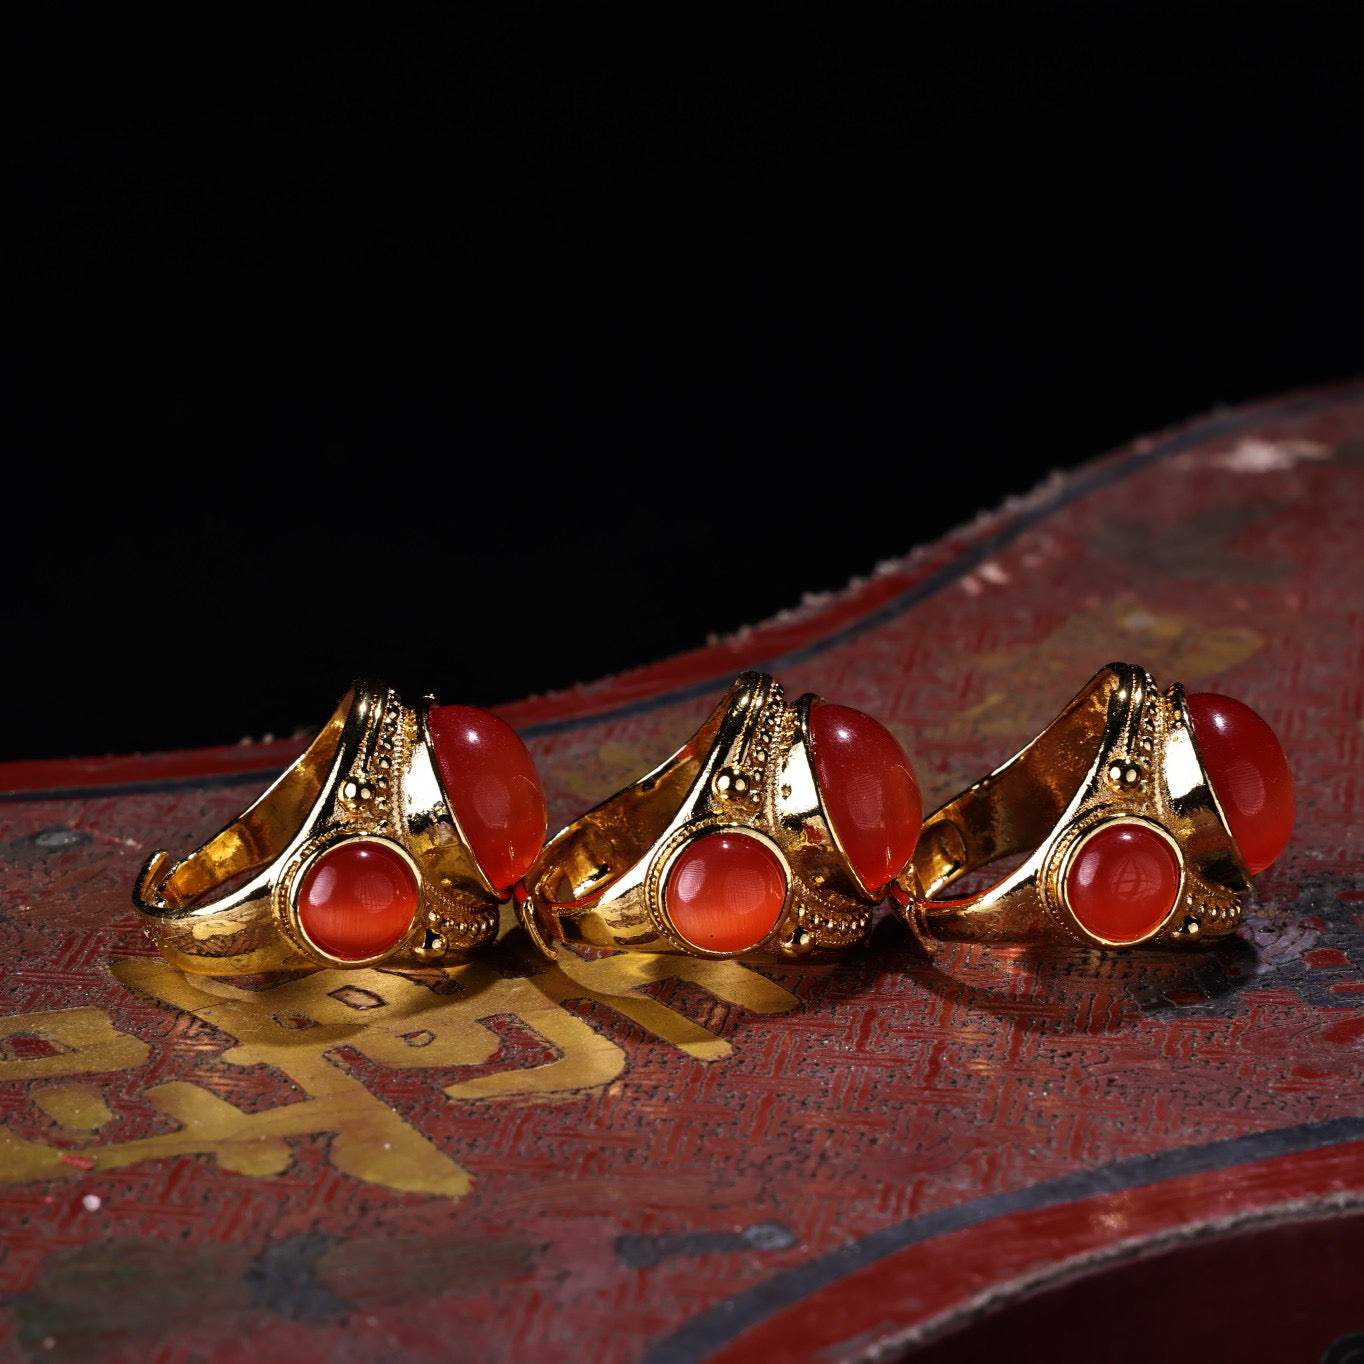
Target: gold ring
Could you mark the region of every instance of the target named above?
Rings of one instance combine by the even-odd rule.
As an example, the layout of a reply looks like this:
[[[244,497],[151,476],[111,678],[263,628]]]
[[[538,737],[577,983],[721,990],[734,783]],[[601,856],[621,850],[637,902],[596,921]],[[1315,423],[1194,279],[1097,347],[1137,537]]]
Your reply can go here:
[[[432,965],[490,940],[499,930],[499,908],[543,844],[547,826],[546,798],[535,764],[518,734],[501,718],[475,707],[437,704],[428,696],[415,708],[382,682],[356,681],[304,752],[251,806],[195,851],[175,863],[164,849],[151,853],[139,874],[132,897],[141,923],[162,954],[183,970],[197,974],[242,975],[335,967]]]
[[[919,786],[906,751],[888,729],[860,710],[832,704],[808,692],[789,705],[779,684],[765,672],[742,672],[693,736],[661,764],[549,838],[514,895],[518,916],[529,937],[552,959],[560,942],[620,950],[761,961],[822,960],[863,940],[892,880],[909,860],[923,815]]]
[[[1229,935],[1238,927],[1251,876],[1273,863],[1289,840],[1295,816],[1295,783],[1280,741],[1264,718],[1237,699],[1210,692],[1188,694],[1178,682],[1162,694],[1144,668],[1116,662],[1102,668],[1039,735],[1009,760],[928,815],[912,857],[889,894],[894,907],[918,935],[933,939],[1035,942],[1056,939],[1104,949],[1185,946]],[[974,894],[944,899],[942,891],[977,872],[994,883]]]

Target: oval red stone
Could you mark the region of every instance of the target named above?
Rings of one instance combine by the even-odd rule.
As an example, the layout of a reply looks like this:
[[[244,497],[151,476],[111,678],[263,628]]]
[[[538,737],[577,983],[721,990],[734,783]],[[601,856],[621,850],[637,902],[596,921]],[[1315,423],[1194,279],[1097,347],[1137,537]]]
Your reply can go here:
[[[493,887],[504,896],[529,867],[543,845],[547,829],[547,803],[539,773],[526,746],[513,726],[488,711],[465,705],[433,706],[428,712],[427,721],[445,793],[471,853]]]
[[[811,706],[808,727],[814,770],[827,815],[839,843],[866,890],[878,895],[909,861],[921,829],[923,812],[921,790],[909,759],[899,742],[879,721],[856,709],[819,701]]]
[[[1180,886],[1180,867],[1175,853],[1168,842],[1149,827],[1130,823],[1110,823],[1095,830],[1082,841],[1067,870],[1065,886],[1066,901],[1079,924],[1095,937],[1111,944],[1138,943],[1161,926],[1176,903]]]
[[[1198,747],[1229,828],[1251,874],[1269,866],[1281,854],[1293,830],[1296,812],[1295,783],[1284,751],[1271,726],[1256,712],[1239,700],[1216,693],[1193,693],[1185,698]]]
[[[329,955],[344,960],[361,960],[375,957],[395,946],[409,930],[418,904],[418,884],[415,872],[401,854],[384,843],[356,839],[337,844],[319,854],[304,873],[295,897],[299,922],[309,940]]]
[[[664,890],[664,903],[669,920],[679,935],[691,945],[712,952],[741,952],[761,942],[776,924],[786,900],[787,884],[783,865],[771,849],[757,839],[736,832],[716,832],[700,836],[679,854],[668,873]]]

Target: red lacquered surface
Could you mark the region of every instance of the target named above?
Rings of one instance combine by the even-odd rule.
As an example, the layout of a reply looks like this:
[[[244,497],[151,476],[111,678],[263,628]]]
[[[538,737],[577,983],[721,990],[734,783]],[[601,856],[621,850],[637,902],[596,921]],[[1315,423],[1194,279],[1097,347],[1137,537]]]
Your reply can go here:
[[[1165,1364],[1253,1357],[1317,1364],[1352,1331],[1364,1162],[1364,900],[1358,682],[1364,671],[1356,589],[1364,570],[1364,384],[1215,414],[1136,441],[850,586],[716,644],[629,675],[499,708],[532,755],[556,829],[625,784],[699,724],[741,667],[766,667],[792,696],[809,691],[878,718],[910,758],[928,809],[1019,749],[1100,665],[1124,658],[1191,692],[1233,696],[1275,723],[1301,799],[1290,839],[1257,877],[1241,928],[1228,940],[1187,953],[947,944],[924,961],[893,914],[882,915],[867,946],[832,966],[768,966],[568,949],[544,961],[507,912],[499,942],[466,964],[408,974],[364,968],[269,982],[194,980],[159,958],[131,913],[130,885],[151,848],[194,848],[239,813],[303,745],[0,768],[0,1357],[232,1364],[244,1358],[447,1360],[452,1350],[498,1364],[716,1364],[729,1359],[968,1361],[1041,1333],[1058,1361],[1076,1344],[1109,1361],[1169,1323]]]
[[[1038,1191],[1044,1205],[991,1217],[987,1208],[962,1228],[920,1238],[905,1227],[897,1245],[779,1307],[705,1357],[709,1364],[738,1364],[795,1349],[800,1359],[858,1359],[857,1323],[871,1322],[893,1359],[915,1364],[968,1364],[1008,1358],[1136,1363],[1159,1357],[1173,1364],[1204,1364],[1211,1359],[1275,1360],[1291,1364],[1348,1364],[1327,1356],[1332,1343],[1364,1330],[1358,1271],[1364,1243],[1364,1192],[1358,1189],[1364,1146],[1355,1143],[1165,1179],[1159,1177],[1093,1197],[1068,1198],[1063,1187]]]

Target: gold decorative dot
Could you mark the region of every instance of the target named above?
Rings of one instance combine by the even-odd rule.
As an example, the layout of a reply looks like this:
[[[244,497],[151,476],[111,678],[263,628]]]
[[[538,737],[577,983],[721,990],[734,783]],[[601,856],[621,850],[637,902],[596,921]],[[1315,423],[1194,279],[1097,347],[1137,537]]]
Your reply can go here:
[[[1125,760],[1112,762],[1107,769],[1107,777],[1111,784],[1118,787],[1133,788],[1140,783],[1142,776],[1141,770],[1137,765]]]

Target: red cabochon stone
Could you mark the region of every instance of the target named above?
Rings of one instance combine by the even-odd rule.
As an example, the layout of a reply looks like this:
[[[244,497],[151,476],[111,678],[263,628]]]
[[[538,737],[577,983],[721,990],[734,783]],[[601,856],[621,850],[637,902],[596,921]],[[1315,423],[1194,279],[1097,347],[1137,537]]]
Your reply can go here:
[[[878,894],[907,864],[920,834],[923,812],[921,790],[908,757],[897,739],[879,721],[856,709],[825,702],[813,703],[809,717],[809,737],[814,769],[827,816],[850,863],[867,890]]]
[[[784,906],[787,889],[784,867],[772,851],[757,839],[738,833],[718,832],[700,836],[680,853],[670,868],[664,889],[666,913],[677,933],[691,945],[712,952],[741,952],[756,945],[772,930]]]
[[[445,793],[470,850],[491,884],[504,896],[529,867],[543,845],[547,829],[547,806],[543,786],[533,759],[516,730],[504,720],[480,708],[460,705],[432,706],[428,712],[428,725]]]
[[[1135,943],[1145,938],[1163,923],[1178,898],[1180,871],[1176,855],[1164,838],[1140,825],[1115,823],[1102,826],[1083,840],[1067,871],[1065,893],[1070,909],[1083,928],[1104,941],[1117,944]]]
[[[418,903],[418,882],[410,865],[397,851],[382,843],[352,840],[327,848],[310,864],[301,881],[296,897],[298,919],[308,938],[329,955],[344,960],[361,960],[379,955],[396,945],[411,925]]]
[[[1277,859],[1289,840],[1296,816],[1295,783],[1284,751],[1271,726],[1249,706],[1228,696],[1206,692],[1187,695],[1186,702],[1200,753],[1232,834],[1251,874],[1260,872]]]

